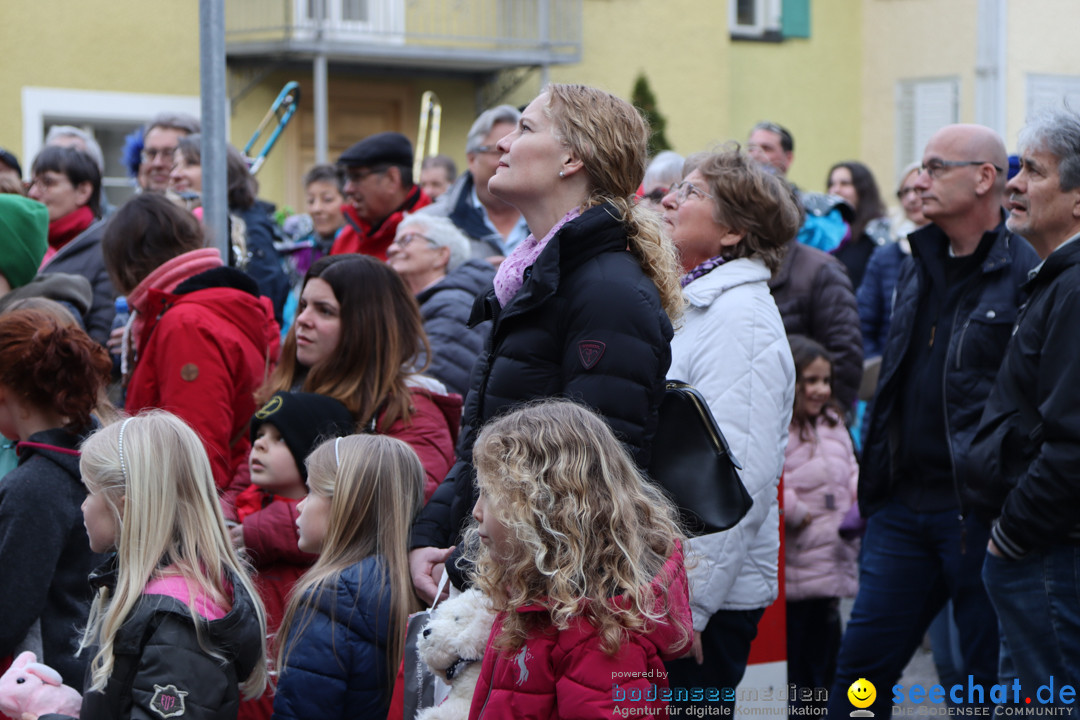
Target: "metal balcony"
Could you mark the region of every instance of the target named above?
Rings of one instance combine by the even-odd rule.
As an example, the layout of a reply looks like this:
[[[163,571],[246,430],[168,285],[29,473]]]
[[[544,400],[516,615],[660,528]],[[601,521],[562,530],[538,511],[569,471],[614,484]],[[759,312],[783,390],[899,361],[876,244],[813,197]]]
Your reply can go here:
[[[323,55],[331,62],[425,70],[489,72],[510,67],[572,63],[580,61],[582,44],[582,0],[226,0],[226,48],[229,58],[289,58],[301,60]]]

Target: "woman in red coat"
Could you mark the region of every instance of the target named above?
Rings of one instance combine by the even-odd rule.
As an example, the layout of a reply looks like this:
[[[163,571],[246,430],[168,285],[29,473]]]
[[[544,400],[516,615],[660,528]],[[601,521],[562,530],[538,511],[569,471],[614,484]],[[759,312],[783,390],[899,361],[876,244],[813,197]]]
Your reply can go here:
[[[295,321],[285,339],[279,364],[259,395],[264,401],[277,391],[304,391],[330,396],[346,405],[356,421],[359,431],[386,434],[407,442],[419,456],[427,474],[424,498],[427,502],[454,462],[454,443],[460,423],[461,396],[449,394],[441,383],[421,374],[431,353],[416,301],[398,274],[385,264],[367,255],[330,255],[315,262],[306,274]]]
[[[131,316],[124,333],[122,365],[127,382],[125,410],[133,415],[146,408],[162,408],[179,416],[195,429],[206,447],[219,493],[224,493],[231,486],[246,485],[249,444],[247,425],[256,408],[254,396],[277,356],[279,332],[269,299],[260,296],[255,282],[241,271],[224,266],[217,249],[205,248],[201,227],[193,215],[157,194],[143,194],[122,205],[106,228],[101,247],[109,274],[120,293],[127,296]],[[231,503],[225,503],[226,516],[230,516]]]

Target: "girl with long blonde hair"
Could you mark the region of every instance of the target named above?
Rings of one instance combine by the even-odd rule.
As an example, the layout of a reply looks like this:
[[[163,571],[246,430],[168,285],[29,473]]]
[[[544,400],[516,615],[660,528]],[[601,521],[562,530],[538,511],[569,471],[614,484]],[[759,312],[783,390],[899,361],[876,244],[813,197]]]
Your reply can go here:
[[[568,707],[587,708],[589,717],[610,717],[624,707],[634,713],[666,714],[664,658],[673,658],[690,643],[691,628],[688,589],[675,510],[663,493],[646,480],[602,418],[570,401],[545,401],[513,412],[485,426],[474,448],[480,494],[472,513],[476,523],[465,534],[475,584],[490,598],[497,613],[469,717],[560,717]]]
[[[320,555],[314,566],[299,580],[290,598],[278,635],[278,681],[274,705],[274,718],[385,718],[402,652],[408,613],[419,609],[410,584],[406,547],[410,525],[422,502],[425,472],[415,452],[404,442],[384,435],[354,435],[324,442],[307,458],[309,494],[298,505],[299,549]]]
[[[194,431],[175,415],[162,411],[150,411],[106,427],[88,438],[82,448],[80,471],[89,494],[83,505],[84,522],[93,551],[115,551],[114,558],[90,577],[97,593],[79,649],[91,653],[81,718],[121,718],[157,714],[165,718],[199,707],[199,718],[236,718],[241,692],[248,698],[262,693],[267,681],[264,611],[245,568],[232,546],[217,497],[216,487],[204,446]]]

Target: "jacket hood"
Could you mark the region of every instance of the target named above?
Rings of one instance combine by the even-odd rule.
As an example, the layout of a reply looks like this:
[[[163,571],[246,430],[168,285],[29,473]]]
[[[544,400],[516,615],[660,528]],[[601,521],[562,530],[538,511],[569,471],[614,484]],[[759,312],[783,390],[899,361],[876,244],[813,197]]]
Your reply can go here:
[[[658,574],[650,584],[653,594],[661,601],[667,595],[668,611],[668,621],[648,627],[646,631],[636,635],[639,641],[652,644],[663,659],[673,659],[683,652],[692,639],[692,629],[688,582],[684,562],[682,543],[677,541],[675,549]],[[518,608],[518,612],[546,612],[548,608],[542,603],[535,603]],[[626,607],[625,595],[608,600],[619,607]]]
[[[80,323],[93,304],[93,287],[88,279],[80,275],[57,272],[47,272],[37,276],[28,283],[14,290],[0,298],[0,313],[15,301],[28,298],[41,297],[56,301],[69,306],[77,312],[76,318]]]
[[[17,443],[17,454],[20,465],[30,460],[34,455],[38,455],[49,460],[77,479],[80,477],[79,464],[80,454],[78,448],[87,433],[76,433],[60,428],[55,428],[32,434],[26,441]]]
[[[759,282],[767,282],[772,275],[762,260],[755,258],[741,258],[726,262],[705,275],[694,280],[683,289],[684,298],[694,306],[707,308],[722,293],[734,287],[745,284]]]
[[[233,590],[232,607],[226,615],[216,620],[204,621],[201,628],[206,632],[207,645],[223,655],[226,661],[233,663],[240,681],[247,679],[258,663],[263,661],[261,651],[261,631],[254,601],[234,574],[229,572],[229,580]],[[125,620],[114,641],[114,653],[139,653],[147,625],[157,613],[166,613],[191,618],[188,606],[172,597],[165,595],[144,595]],[[114,553],[89,575],[89,582],[96,592],[103,587],[115,590],[118,578],[118,556]]]
[[[495,268],[485,260],[477,259],[469,259],[432,286],[417,294],[417,301],[421,304],[434,295],[445,290],[462,290],[474,296],[480,296],[492,287],[495,272]]]
[[[280,337],[270,298],[260,297],[255,281],[241,271],[228,267],[219,267],[193,276],[178,285],[172,294],[151,290],[148,294],[146,307],[154,307],[161,302],[169,306],[181,303],[194,303],[224,321],[235,326],[256,347],[269,349],[269,358],[277,359]],[[150,332],[148,326],[144,333]]]

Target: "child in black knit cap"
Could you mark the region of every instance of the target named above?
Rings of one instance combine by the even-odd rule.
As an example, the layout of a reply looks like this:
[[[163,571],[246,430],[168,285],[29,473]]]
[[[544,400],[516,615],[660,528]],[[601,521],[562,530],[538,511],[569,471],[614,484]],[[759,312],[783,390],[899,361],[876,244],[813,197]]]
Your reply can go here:
[[[288,595],[296,581],[316,560],[318,556],[300,551],[298,545],[296,504],[307,495],[307,472],[305,459],[322,440],[356,433],[355,421],[342,403],[328,396],[297,392],[277,392],[253,416],[251,423],[252,446],[249,457],[252,485],[237,498],[236,507],[240,523],[231,529],[234,544],[245,550],[256,571],[256,586],[265,605],[268,631],[272,639],[280,623]],[[266,693],[260,699],[241,703],[240,718],[269,718],[272,710],[272,693]],[[277,648],[269,647],[272,658]]]

